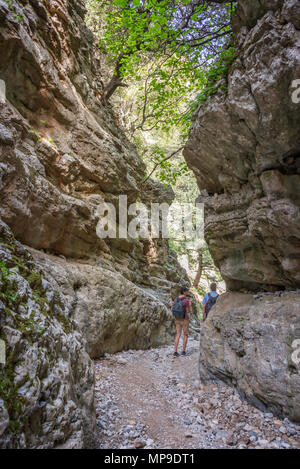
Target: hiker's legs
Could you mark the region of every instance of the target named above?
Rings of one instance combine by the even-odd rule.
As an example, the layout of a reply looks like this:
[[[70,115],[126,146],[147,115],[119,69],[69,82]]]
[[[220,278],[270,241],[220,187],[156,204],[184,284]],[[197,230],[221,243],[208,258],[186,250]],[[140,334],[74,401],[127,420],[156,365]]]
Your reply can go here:
[[[177,352],[179,342],[183,326],[182,322],[183,320],[176,319],[176,334],[174,346],[174,352]]]
[[[181,333],[177,333],[175,339],[174,348],[174,352],[177,352],[179,342]]]
[[[187,351],[186,350],[188,339],[188,335],[184,335],[183,344],[183,352]]]
[[[185,320],[183,326],[184,337],[183,342],[183,352],[187,351],[186,350],[188,340],[189,330],[189,321],[187,320]]]

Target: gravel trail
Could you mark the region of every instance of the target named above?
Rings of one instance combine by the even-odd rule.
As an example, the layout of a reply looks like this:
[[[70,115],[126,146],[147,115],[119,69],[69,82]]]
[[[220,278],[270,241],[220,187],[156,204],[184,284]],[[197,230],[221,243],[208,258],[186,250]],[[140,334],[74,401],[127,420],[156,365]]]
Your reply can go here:
[[[119,449],[143,448],[150,449],[240,448],[300,448],[300,427],[291,423],[288,419],[281,420],[268,413],[261,412],[240,399],[235,390],[225,385],[204,385],[200,383],[198,375],[198,358],[199,342],[190,338],[187,356],[173,357],[173,346],[168,346],[145,351],[128,351],[106,356],[102,359],[95,362],[96,375],[97,422],[100,432],[100,448]]]

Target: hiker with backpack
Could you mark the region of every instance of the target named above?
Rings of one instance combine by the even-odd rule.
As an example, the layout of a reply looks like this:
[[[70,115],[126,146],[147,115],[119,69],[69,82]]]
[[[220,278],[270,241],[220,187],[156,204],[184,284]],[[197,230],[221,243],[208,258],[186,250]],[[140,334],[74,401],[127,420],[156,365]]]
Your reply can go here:
[[[210,311],[215,304],[219,295],[216,291],[217,287],[216,283],[212,283],[210,286],[210,292],[205,295],[202,303],[203,305],[203,322],[205,322]]]
[[[189,330],[189,315],[191,308],[192,298],[188,298],[189,290],[187,287],[181,287],[180,292],[180,297],[175,298],[172,309],[172,313],[175,319],[176,327],[176,334],[174,348],[174,357],[178,357],[179,355],[177,351],[180,338],[182,330],[184,334],[182,355],[185,356],[186,354],[186,348],[188,340]]]

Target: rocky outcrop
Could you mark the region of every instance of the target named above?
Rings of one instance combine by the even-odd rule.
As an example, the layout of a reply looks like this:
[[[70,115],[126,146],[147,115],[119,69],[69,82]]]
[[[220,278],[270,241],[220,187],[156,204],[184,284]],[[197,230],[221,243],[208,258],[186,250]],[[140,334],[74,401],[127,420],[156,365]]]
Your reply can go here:
[[[59,291],[63,293],[67,301],[74,309],[74,317],[87,342],[87,351],[92,358],[103,356],[105,352],[112,353],[119,351],[131,349],[143,349],[168,343],[174,337],[172,316],[162,301],[156,296],[136,285],[125,278],[119,273],[114,270],[104,269],[97,265],[92,265],[82,262],[68,261],[31,250],[36,262],[46,273],[48,281]]]
[[[138,199],[143,203],[172,201],[173,192],[150,180],[142,185],[146,170],[134,146],[129,142],[119,125],[112,108],[104,102],[100,60],[93,45],[93,36],[84,23],[84,0],[29,0],[24,6],[22,2],[0,2],[0,93],[0,219],[9,226],[18,242],[15,249],[31,252],[29,269],[41,272],[46,291],[57,293],[46,315],[36,307],[36,316],[31,317],[35,294],[21,274],[15,274],[26,295],[23,306],[17,303],[1,310],[1,334],[13,354],[13,369],[8,369],[18,408],[10,410],[5,385],[1,384],[1,445],[5,447],[51,447],[64,445],[76,447],[90,447],[95,436],[92,396],[93,369],[85,350],[93,357],[129,348],[145,348],[168,342],[175,330],[169,309],[171,298],[181,283],[189,283],[186,275],[177,262],[175,253],[169,250],[167,239],[102,239],[97,236],[98,208],[101,202],[110,202],[117,208],[119,194],[126,195],[130,204]],[[14,427],[20,413],[29,418],[14,437]],[[4,269],[14,267],[7,256],[10,246],[1,253]],[[23,365],[17,363],[22,353],[26,359]],[[2,94],[4,81],[6,86],[6,99]],[[37,327],[35,318],[40,321],[41,333]]]
[[[236,56],[225,79],[220,80],[218,91],[201,104],[195,114],[195,120],[184,153],[188,165],[195,173],[200,191],[199,201],[205,203],[205,237],[214,260],[226,282],[228,290],[251,292],[277,292],[277,296],[266,296],[259,299],[239,293],[232,293],[221,296],[201,332],[200,371],[202,379],[218,378],[236,386],[253,404],[300,421],[300,410],[299,366],[291,361],[293,339],[299,339],[299,293],[289,293],[280,298],[278,290],[297,290],[300,285],[300,140],[299,136],[300,108],[294,81],[300,79],[300,2],[295,0],[274,0],[252,1],[240,0],[233,18],[234,39]]]
[[[219,299],[212,313],[204,324],[201,332],[200,369],[201,378],[205,381],[217,378],[237,387],[240,393],[249,401],[264,411],[270,411],[278,415],[287,417],[291,420],[300,422],[300,314],[300,294],[289,292],[279,297],[273,294],[266,294],[254,295],[238,293],[225,293]]]
[[[58,447],[63,444],[67,448],[89,448],[98,447],[94,401],[94,366],[85,349],[85,344],[81,334],[75,330],[73,310],[69,303],[50,284],[44,277],[43,272],[38,269],[30,253],[17,241],[4,223],[0,221],[0,322],[1,340],[5,342],[6,364],[0,364],[0,448],[49,448]]]
[[[300,37],[299,24],[300,6],[297,0],[248,2],[241,0],[234,18],[235,48],[237,56],[229,71],[228,79],[221,83],[229,92],[220,89],[216,94],[211,96],[198,108],[190,137],[184,152],[188,165],[195,173],[201,193],[199,200],[206,204],[206,238],[212,255],[230,289],[267,290],[300,286],[300,214],[299,210],[300,196],[300,140],[299,136],[300,106],[292,96],[296,90],[292,82],[300,78]]]

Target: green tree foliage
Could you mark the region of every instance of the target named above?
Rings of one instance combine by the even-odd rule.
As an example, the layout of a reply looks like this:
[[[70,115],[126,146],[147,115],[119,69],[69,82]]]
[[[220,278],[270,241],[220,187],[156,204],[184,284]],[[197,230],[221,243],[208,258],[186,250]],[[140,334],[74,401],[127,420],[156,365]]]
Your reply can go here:
[[[162,132],[166,135],[175,133],[180,135],[179,148],[184,144],[191,126],[192,114],[199,103],[217,89],[217,81],[226,73],[234,55],[233,48],[229,47],[231,31],[230,18],[237,2],[194,0],[87,0],[89,11],[87,23],[99,37],[99,48],[103,55],[110,75],[106,80],[105,99],[108,100],[117,93],[121,93],[123,103],[127,103],[124,119],[125,128],[134,140],[143,139],[143,132]],[[175,184],[177,175],[181,174],[188,170],[184,161],[174,171],[174,166],[164,148],[152,147],[147,153],[152,155],[153,165],[162,182]]]
[[[234,2],[224,2],[220,4],[199,0],[96,0],[96,4],[102,9],[102,26],[99,38],[99,47],[106,56],[112,68],[112,75],[106,86],[106,99],[110,98],[117,89],[131,83],[139,84],[137,92],[139,99],[137,105],[137,120],[133,125],[133,129],[149,130],[159,126],[167,132],[173,127],[185,123],[184,116],[188,114],[196,96],[204,86],[207,80],[206,71],[221,53],[226,39],[230,33],[230,18]]]

